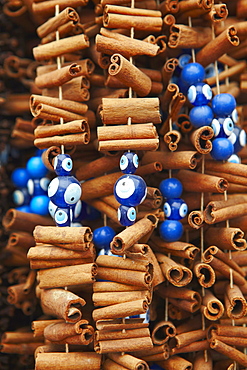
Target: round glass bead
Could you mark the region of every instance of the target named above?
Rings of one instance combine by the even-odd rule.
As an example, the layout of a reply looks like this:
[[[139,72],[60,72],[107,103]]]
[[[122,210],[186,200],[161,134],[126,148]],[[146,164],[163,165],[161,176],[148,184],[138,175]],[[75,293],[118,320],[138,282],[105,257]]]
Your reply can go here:
[[[47,194],[48,186],[50,182],[50,179],[44,177],[40,179],[29,179],[27,185],[28,191],[31,196],[42,195],[43,195]]]
[[[232,134],[229,138],[231,141],[234,147],[234,153],[237,153],[246,146],[246,134],[245,130],[241,129],[239,126],[235,126]]]
[[[142,203],[146,196],[147,191],[147,187],[145,181],[139,176],[130,174],[128,175],[124,175],[117,180],[114,187],[114,194],[117,201],[121,204],[130,207],[134,207]]]
[[[225,138],[217,138],[213,140],[212,141],[212,149],[210,153],[213,159],[218,160],[226,160],[233,154],[234,148],[232,143],[229,139]]]
[[[121,156],[120,161],[120,169],[123,173],[127,174],[131,174],[135,173],[137,169],[139,164],[139,160],[137,154],[136,154],[132,152],[126,152]]]
[[[70,175],[71,172],[73,167],[73,163],[71,158],[70,155],[66,154],[59,154],[54,158],[54,162],[53,164],[54,170],[58,176],[65,176]]]
[[[70,209],[66,207],[67,208],[63,208],[57,207],[57,208],[54,214],[54,220],[57,226],[62,227],[69,226],[67,227],[71,226],[71,220],[70,213]]]
[[[123,205],[120,205],[119,209],[118,207],[118,220],[121,224],[123,226],[130,226],[134,224],[136,219],[136,211],[134,207],[128,207]]]
[[[203,81],[205,77],[205,71],[203,67],[203,66],[198,63],[187,63],[182,70],[181,75],[181,79],[189,86]]]
[[[162,180],[159,186],[159,188],[164,198],[180,198],[181,194],[182,194],[183,188],[182,184],[178,179],[174,178],[167,178],[169,179]]]
[[[41,157],[37,156],[29,159],[27,163],[26,168],[29,174],[30,178],[35,179],[39,179],[43,177],[47,174],[48,170],[45,166],[43,162]]]
[[[188,208],[186,203],[180,198],[170,198],[169,200],[168,198],[164,205],[164,212],[166,219],[173,220],[179,220],[185,217],[188,211]]]
[[[191,55],[189,54],[183,54],[179,56],[178,61],[178,66],[182,69],[188,64],[191,59]]]
[[[187,95],[189,102],[195,106],[207,105],[211,100],[212,98],[212,91],[209,85],[201,82],[198,83],[190,86],[188,90]]]
[[[48,196],[53,203],[59,207],[63,208],[68,207],[76,203],[80,199],[81,195],[81,187],[79,181],[73,176],[58,176],[51,181],[48,187]]]
[[[12,172],[11,179],[12,181],[15,186],[18,187],[22,188],[27,186],[27,183],[30,177],[30,176],[26,168],[17,168]]]
[[[96,228],[93,232],[93,242],[96,248],[98,249],[102,249],[109,250],[110,248],[110,244],[112,240],[116,234],[114,230],[109,226],[102,226],[104,227]]]
[[[31,212],[41,215],[45,216],[47,215],[49,211],[48,212],[49,199],[47,195],[37,195],[32,198],[30,202],[30,206]]]
[[[217,117],[225,117],[230,116],[236,107],[236,101],[234,97],[231,94],[227,93],[220,93],[222,94],[215,95],[212,100],[212,109],[214,113]]]
[[[213,118],[214,117],[212,109],[207,105],[200,105],[192,108],[189,113],[189,116],[191,124],[196,128],[198,128],[204,126],[210,126]]]
[[[178,240],[182,237],[183,231],[183,226],[180,221],[174,220],[164,220],[160,225],[159,231],[162,239],[167,242],[173,242]]]

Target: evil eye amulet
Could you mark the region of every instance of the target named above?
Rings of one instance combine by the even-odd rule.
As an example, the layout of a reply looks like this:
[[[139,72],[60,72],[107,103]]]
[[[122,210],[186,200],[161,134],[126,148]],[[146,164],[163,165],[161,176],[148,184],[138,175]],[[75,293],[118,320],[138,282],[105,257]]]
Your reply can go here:
[[[234,148],[232,143],[229,139],[225,138],[217,138],[213,140],[212,141],[212,149],[210,153],[213,159],[222,161],[223,160],[228,160],[233,153],[234,152]]]
[[[219,137],[226,138],[230,136],[233,133],[234,129],[234,124],[231,118],[229,117],[223,117],[225,118],[220,117],[222,118],[215,118],[212,120],[211,127],[213,128],[214,132],[214,137]]]
[[[31,199],[30,193],[29,195],[27,188],[20,188],[22,189],[18,189],[13,192],[13,200],[15,204],[19,206],[24,205],[28,205]]]
[[[173,242],[178,240],[182,237],[183,233],[183,226],[180,221],[174,220],[166,220],[160,224],[159,232],[162,239],[167,242]]]
[[[137,206],[142,203],[146,196],[147,192],[147,187],[145,181],[139,176],[130,174],[128,175],[124,175],[117,180],[114,187],[114,195],[117,201],[124,206],[133,207]]]
[[[162,180],[159,186],[159,188],[164,198],[180,198],[181,194],[182,194],[183,188],[182,184],[178,179],[174,178],[167,178],[169,179]]]
[[[229,139],[232,143],[234,147],[234,153],[237,153],[246,146],[246,134],[245,130],[241,129],[239,126],[235,126],[233,132],[230,136]]]
[[[121,224],[123,226],[130,226],[134,224],[136,219],[136,211],[134,207],[129,207],[121,205],[120,206],[118,209],[118,220]]]
[[[111,227],[107,226],[102,226],[104,227],[96,228],[93,232],[93,242],[97,249],[102,249],[109,250],[110,248],[110,244],[112,240],[116,234],[114,230]]]
[[[192,85],[189,87],[187,95],[189,102],[195,106],[206,105],[211,101],[212,97],[212,91],[209,85],[204,83],[197,83],[196,85]]]
[[[173,198],[167,200],[164,205],[164,212],[166,219],[173,220],[179,220],[185,217],[188,211],[188,208],[186,203],[180,198]]]
[[[137,170],[139,163],[138,155],[132,152],[126,152],[121,156],[120,161],[120,169],[123,173],[128,174],[133,174]]]
[[[212,109],[214,113],[217,117],[225,117],[230,116],[236,107],[236,101],[234,97],[230,94],[226,93],[220,93],[222,94],[215,95],[213,99],[212,100]]]
[[[48,186],[50,182],[50,179],[44,177],[40,179],[29,179],[27,185],[28,191],[31,196],[42,195],[43,195],[47,194]]]
[[[65,176],[70,175],[71,172],[73,167],[73,163],[71,157],[67,154],[58,154],[54,159],[54,164],[53,162],[54,169],[57,175],[60,176]]]
[[[79,181],[73,176],[58,176],[51,181],[48,187],[48,196],[53,203],[59,207],[63,208],[68,207],[69,207],[74,204],[77,203],[81,196],[81,187]]]
[[[189,115],[190,121],[192,125],[196,128],[198,128],[204,126],[210,126],[213,118],[214,117],[212,109],[207,105],[198,105],[200,106],[195,106],[190,110]]]
[[[61,208],[57,207],[57,209],[54,214],[54,220],[57,226],[61,227],[70,226],[71,226],[71,218],[70,209],[68,208]]]

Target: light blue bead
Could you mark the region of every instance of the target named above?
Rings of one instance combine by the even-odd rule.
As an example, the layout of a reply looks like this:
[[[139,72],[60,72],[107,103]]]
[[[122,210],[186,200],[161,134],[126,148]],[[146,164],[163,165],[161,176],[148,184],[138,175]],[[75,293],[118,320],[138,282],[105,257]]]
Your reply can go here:
[[[27,163],[26,168],[29,174],[30,178],[35,179],[39,179],[43,177],[48,173],[48,169],[45,166],[43,162],[41,157],[37,156],[29,159]]]
[[[159,231],[162,239],[167,242],[173,242],[178,240],[182,237],[183,233],[183,226],[180,221],[174,220],[164,220],[160,225]]]
[[[47,195],[40,195],[33,197],[30,202],[30,208],[32,212],[37,214],[45,216],[48,215],[49,211],[48,210],[49,199]]]

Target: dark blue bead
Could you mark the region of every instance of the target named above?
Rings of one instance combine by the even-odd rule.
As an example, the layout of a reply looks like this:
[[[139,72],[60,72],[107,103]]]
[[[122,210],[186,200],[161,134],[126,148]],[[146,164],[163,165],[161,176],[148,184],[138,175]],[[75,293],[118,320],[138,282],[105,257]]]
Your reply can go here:
[[[18,187],[22,188],[27,186],[27,183],[30,177],[29,173],[28,173],[27,169],[23,168],[17,168],[12,172],[11,179],[12,181],[15,186]]]
[[[110,248],[110,244],[112,240],[116,234],[114,230],[111,227],[107,226],[102,226],[104,227],[96,228],[93,232],[93,242],[96,248],[98,249],[102,249],[109,250]]]
[[[24,205],[28,205],[30,203],[31,197],[29,193],[28,192],[27,188],[20,188],[22,189],[18,189],[13,192],[13,200],[15,204],[19,206]]]
[[[234,97],[230,94],[226,93],[220,93],[222,94],[215,95],[213,99],[212,100],[212,109],[214,113],[217,117],[225,117],[230,116],[236,107],[236,101]]]
[[[53,162],[55,173],[59,176],[65,176],[70,175],[73,167],[73,163],[71,158],[70,155],[66,154],[58,154],[54,159],[54,164]]]
[[[227,138],[233,133],[234,129],[234,124],[231,118],[230,117],[226,117],[222,118],[221,117],[217,118],[214,118],[211,125],[214,131],[214,137],[218,137]]]
[[[186,84],[191,85],[195,84],[204,80],[205,76],[205,71],[203,67],[203,66],[198,63],[187,63],[182,70],[181,74],[181,78]]]
[[[212,141],[212,149],[210,153],[213,159],[221,161],[223,160],[227,160],[233,153],[234,149],[233,145],[229,139],[225,138],[217,138],[213,140]]]
[[[136,219],[136,211],[134,207],[129,207],[121,205],[120,206],[118,209],[118,220],[121,224],[123,226],[130,226],[134,224]]]
[[[199,106],[208,104],[211,101],[212,97],[212,91],[209,85],[201,82],[198,83],[189,87],[187,95],[189,102],[195,106]]]
[[[234,153],[237,153],[246,146],[246,134],[245,130],[241,129],[239,126],[235,126],[233,132],[233,133],[229,138],[231,141],[234,147]]]
[[[138,167],[139,161],[137,154],[136,154],[132,152],[126,152],[121,156],[120,161],[120,169],[123,173],[127,174],[131,174],[135,173]]]
[[[134,207],[139,205],[145,199],[147,191],[147,187],[145,181],[139,176],[130,174],[128,175],[124,175],[117,180],[114,187],[114,194],[117,201],[121,204],[130,207]]]
[[[51,201],[56,205],[61,208],[69,207],[70,206],[77,203],[81,196],[81,187],[79,181],[73,176],[58,176],[51,181],[48,187],[48,195]]]
[[[188,208],[186,203],[180,198],[170,198],[172,199],[167,199],[167,200],[164,205],[164,211],[166,219],[171,220],[179,220],[185,217],[188,211]]]
[[[183,189],[182,183],[177,179],[175,178],[167,178],[169,179],[162,180],[159,186],[159,188],[164,198],[178,198],[181,196]]]
[[[39,179],[46,176],[45,175],[48,173],[48,169],[45,166],[43,162],[41,157],[37,156],[35,157],[33,157],[28,160],[26,167],[29,174],[30,178],[35,179]]]
[[[44,178],[38,179],[29,179],[28,183],[27,184],[28,191],[31,196],[42,195],[43,195],[47,194],[48,186],[51,180],[45,177]]]
[[[201,106],[196,106],[191,109],[189,115],[190,121],[192,125],[196,128],[198,128],[204,126],[210,126],[213,118],[214,117],[212,109],[207,105],[199,105]]]
[[[183,226],[180,221],[174,220],[166,220],[160,224],[159,232],[162,239],[167,242],[173,242],[178,240],[182,237],[183,233]]]
[[[45,216],[47,215],[49,211],[48,210],[49,199],[47,195],[38,195],[34,197],[33,197],[30,202],[30,208],[32,212],[37,214]]]

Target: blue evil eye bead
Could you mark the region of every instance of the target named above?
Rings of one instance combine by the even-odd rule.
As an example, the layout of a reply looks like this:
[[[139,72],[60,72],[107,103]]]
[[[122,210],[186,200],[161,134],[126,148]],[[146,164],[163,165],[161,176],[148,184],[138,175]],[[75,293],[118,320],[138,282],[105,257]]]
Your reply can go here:
[[[183,233],[183,226],[180,221],[174,220],[164,220],[160,225],[159,231],[162,239],[167,242],[173,242],[178,240],[182,237]]]
[[[234,109],[231,114],[231,117],[235,125],[236,124],[237,124],[239,118],[238,115],[237,109]]]
[[[40,179],[29,179],[29,180],[27,184],[28,191],[31,196],[42,195],[43,195],[47,194],[48,186],[50,182],[50,179],[44,177]]]
[[[41,157],[37,156],[29,159],[26,165],[26,168],[29,174],[30,178],[35,179],[40,179],[46,175],[48,171],[43,162]]]
[[[182,69],[188,64],[191,59],[191,55],[189,54],[181,54],[183,55],[179,56],[178,61],[178,66]]]
[[[110,244],[112,240],[116,234],[114,230],[111,227],[107,226],[102,226],[104,227],[96,228],[93,232],[93,242],[96,248],[98,249],[102,249],[109,250],[110,248]]]
[[[188,86],[193,85],[204,80],[205,76],[205,71],[203,67],[203,66],[198,63],[187,63],[182,70],[181,75],[181,80],[185,82]]]
[[[81,196],[81,187],[79,181],[73,176],[58,176],[51,181],[48,187],[48,196],[53,203],[59,207],[63,208],[72,206],[72,205],[77,203]]]
[[[27,183],[30,177],[29,173],[28,173],[27,169],[23,168],[17,168],[12,172],[11,179],[12,181],[15,186],[18,187],[23,188],[27,186]]]
[[[120,169],[123,173],[128,174],[133,174],[137,170],[139,163],[138,155],[132,152],[126,152],[121,156],[120,161]]]
[[[212,149],[210,153],[213,159],[218,160],[228,160],[229,157],[233,154],[234,150],[234,148],[232,143],[229,139],[225,138],[217,138],[213,140],[212,141]]]
[[[67,154],[58,154],[54,159],[53,165],[54,169],[54,170],[58,176],[65,176],[70,175],[73,167],[73,163],[71,157]]]
[[[230,117],[222,118],[218,117],[220,118],[215,118],[212,120],[211,127],[213,128],[214,132],[214,137],[221,137],[226,138],[230,136],[233,133],[234,129],[234,124],[231,118]]]
[[[73,223],[77,223],[81,221],[82,220],[83,212],[82,207],[83,209],[83,204],[81,200],[77,200],[79,201],[73,206],[72,211],[72,221]]]
[[[205,79],[215,76],[215,68],[213,63],[209,64],[206,68],[205,66]]]
[[[200,105],[198,106],[194,106],[190,111],[189,116],[191,124],[196,128],[198,128],[204,126],[210,126],[213,118],[214,117],[212,109],[207,105]]]
[[[235,126],[233,132],[230,136],[229,139],[232,143],[234,147],[234,153],[237,153],[246,146],[246,134],[245,130],[241,129],[239,126]]]
[[[214,113],[216,117],[225,117],[230,116],[236,107],[236,101],[234,97],[231,94],[227,93],[220,93],[222,94],[215,95],[212,100],[212,104],[211,106]]]
[[[125,206],[132,207],[134,207],[142,203],[146,196],[147,192],[147,187],[145,181],[139,176],[130,174],[128,175],[124,175],[117,180],[114,187],[114,194],[117,201],[121,204]]]
[[[70,208],[63,208],[57,207],[57,208],[54,215],[54,220],[57,226],[63,227],[67,226],[71,226]]]
[[[191,85],[188,90],[187,96],[190,103],[196,106],[205,105],[209,103],[211,101],[212,97],[212,91],[209,85],[201,82],[200,82],[195,85]]]
[[[49,201],[48,206],[48,211],[51,217],[54,219],[54,216],[56,211],[58,207],[51,201]]]
[[[129,207],[121,205],[120,206],[118,209],[118,220],[121,224],[123,226],[130,226],[134,224],[136,219],[136,211],[134,207]]]
[[[228,159],[227,161],[233,163],[240,164],[241,162],[241,158],[236,154],[232,154]]]
[[[31,200],[30,194],[28,192],[27,188],[21,188],[23,189],[18,189],[14,191],[12,196],[13,198],[14,203],[18,206],[24,205],[28,205],[30,202],[30,198]]]
[[[168,198],[164,205],[164,212],[166,219],[173,220],[179,220],[186,216],[188,209],[187,204],[180,198],[170,198],[169,200]]]
[[[178,179],[174,178],[167,178],[169,179],[162,180],[159,186],[159,188],[164,198],[180,198],[181,195],[183,191],[183,187],[181,182]]]
[[[33,197],[30,202],[30,208],[32,212],[41,215],[46,216],[48,213],[49,212],[48,207],[49,203],[49,199],[47,195],[39,195],[34,197]]]

